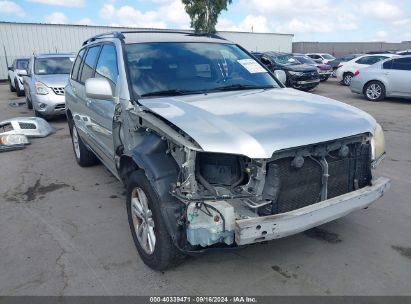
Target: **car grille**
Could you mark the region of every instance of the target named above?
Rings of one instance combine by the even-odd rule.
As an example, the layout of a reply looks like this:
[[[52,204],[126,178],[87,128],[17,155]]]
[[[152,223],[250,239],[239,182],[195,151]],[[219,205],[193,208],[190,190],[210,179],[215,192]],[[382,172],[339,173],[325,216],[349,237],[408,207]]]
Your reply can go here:
[[[287,157],[274,161],[278,169],[278,174],[280,181],[280,186],[277,201],[271,210],[273,214],[288,212],[294,210],[317,203],[321,201],[323,169],[317,159],[308,157],[304,157],[304,164],[302,168],[297,169],[292,166],[293,157]],[[327,185],[327,200],[370,185],[371,181],[371,148],[369,144],[356,143],[348,145],[350,152],[348,157],[343,158],[338,156],[338,152],[331,153],[325,159],[328,164],[329,176]]]
[[[64,95],[65,93],[65,88],[63,87],[53,87],[52,89],[55,94],[58,95]]]
[[[314,80],[318,79],[319,75],[318,72],[314,71],[312,72],[304,72],[303,76],[299,77],[300,82],[301,81]]]
[[[55,107],[55,109],[64,109],[65,108],[65,104],[64,103],[62,104],[57,104]]]
[[[32,129],[36,129],[36,125],[31,123],[29,123],[19,122],[19,125],[20,129],[27,130]]]

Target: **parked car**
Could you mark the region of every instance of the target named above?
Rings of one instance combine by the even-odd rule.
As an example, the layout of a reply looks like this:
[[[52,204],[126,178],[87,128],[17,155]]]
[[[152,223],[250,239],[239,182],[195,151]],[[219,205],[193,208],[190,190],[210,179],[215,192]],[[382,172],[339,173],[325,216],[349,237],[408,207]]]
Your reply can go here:
[[[293,54],[294,58],[301,63],[316,67],[320,78],[320,81],[327,81],[332,74],[333,71],[330,65],[317,63],[311,58],[302,54]]]
[[[333,61],[329,64],[332,66],[333,70],[336,70],[340,64],[350,61],[361,56],[363,56],[363,54],[350,54],[346,55],[343,55],[345,56],[338,57]]]
[[[218,36],[195,35],[190,32],[167,32],[145,31],[104,34],[87,40],[79,52],[66,88],[67,119],[72,139],[75,158],[80,166],[91,166],[98,158],[126,187],[126,203],[130,228],[136,248],[145,264],[159,270],[174,266],[187,254],[205,253],[216,248],[220,250],[286,237],[328,222],[369,206],[389,189],[390,179],[373,177],[372,170],[385,155],[383,130],[369,114],[334,100],[284,87],[269,71],[241,47]]]
[[[302,64],[294,58],[291,54],[284,53],[270,52],[263,53],[252,53],[257,58],[259,58],[260,62],[264,64],[269,70],[273,72],[277,70],[281,70],[285,71],[286,75],[286,81],[285,85],[292,88],[308,91],[313,89],[319,85],[320,80],[317,68],[306,64]]]
[[[398,51],[397,54],[402,56],[411,55],[411,49],[407,49],[409,50]]]
[[[39,117],[48,118],[57,115],[65,114],[65,100],[64,96],[65,92],[65,87],[75,58],[75,54],[59,53],[55,54],[45,54],[33,55],[30,59],[27,72],[23,83],[26,96],[26,102],[28,109],[33,109],[36,116]]]
[[[27,70],[27,66],[28,64],[29,58],[25,58],[21,57],[20,58],[16,58],[13,62],[12,66],[8,67],[8,77],[9,87],[11,92],[16,92],[17,96],[23,96],[24,94],[23,80],[21,72]]]
[[[307,53],[306,55],[314,60],[318,63],[329,64],[336,59],[335,57],[329,54],[325,53]]]
[[[338,67],[336,74],[337,79],[344,85],[349,86],[353,77],[354,77],[355,73],[364,68],[391,57],[398,56],[393,54],[377,54],[373,55],[366,55],[358,57],[352,60],[345,63],[341,63]]]
[[[394,97],[411,98],[411,56],[402,56],[404,57],[391,58],[373,65],[358,72],[352,80],[350,88],[352,92],[364,95],[369,101],[380,101],[387,97]]]

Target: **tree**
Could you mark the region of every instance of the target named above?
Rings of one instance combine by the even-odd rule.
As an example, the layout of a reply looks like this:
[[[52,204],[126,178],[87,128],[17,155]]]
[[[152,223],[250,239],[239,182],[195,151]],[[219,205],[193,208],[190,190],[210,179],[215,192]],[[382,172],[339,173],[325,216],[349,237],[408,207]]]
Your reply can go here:
[[[195,31],[197,33],[215,33],[216,31],[215,27],[217,23],[219,16],[222,10],[227,10],[227,6],[232,3],[232,0],[182,0],[183,4],[185,5],[185,9],[191,19],[191,26]]]

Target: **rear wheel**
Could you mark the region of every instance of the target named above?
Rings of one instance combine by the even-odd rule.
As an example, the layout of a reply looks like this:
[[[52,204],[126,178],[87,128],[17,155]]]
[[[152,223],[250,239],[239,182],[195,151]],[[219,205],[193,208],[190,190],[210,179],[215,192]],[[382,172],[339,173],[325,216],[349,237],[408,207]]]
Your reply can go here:
[[[10,78],[8,78],[9,86],[10,93],[11,92],[15,92],[15,88],[12,86],[12,82]]]
[[[365,87],[364,88],[364,95],[367,99],[371,101],[376,102],[383,100],[385,97],[386,92],[384,84],[378,81],[372,81],[368,83],[367,83]]]
[[[164,270],[177,265],[183,260],[184,256],[174,245],[172,240],[166,228],[161,212],[161,203],[149,181],[142,170],[138,170],[131,174],[128,180],[127,193],[127,210],[129,223],[133,239],[137,250],[141,258],[146,265],[155,270]]]
[[[353,73],[347,72],[349,73],[345,73],[343,77],[343,84],[346,86],[350,86],[353,76],[354,76]]]
[[[96,164],[98,160],[94,153],[89,150],[85,145],[82,140],[77,131],[77,129],[74,123],[72,123],[71,135],[72,139],[72,143],[75,156],[77,163],[82,167],[88,167]]]

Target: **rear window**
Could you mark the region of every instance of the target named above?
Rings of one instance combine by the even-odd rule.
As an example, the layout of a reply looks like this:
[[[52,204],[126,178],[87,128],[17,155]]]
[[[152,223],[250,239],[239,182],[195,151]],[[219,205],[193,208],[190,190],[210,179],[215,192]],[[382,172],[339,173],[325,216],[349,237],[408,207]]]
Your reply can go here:
[[[70,74],[71,69],[74,61],[74,57],[51,57],[49,58],[36,58],[34,65],[34,73],[37,75],[43,75],[64,74]]]

